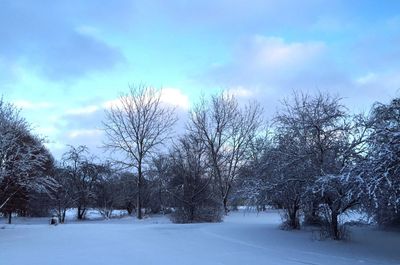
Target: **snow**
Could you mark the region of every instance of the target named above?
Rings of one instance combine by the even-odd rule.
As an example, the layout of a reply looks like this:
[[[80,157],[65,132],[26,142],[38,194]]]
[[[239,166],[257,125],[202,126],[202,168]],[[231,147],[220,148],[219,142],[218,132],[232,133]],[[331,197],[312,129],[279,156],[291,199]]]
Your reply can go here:
[[[379,265],[400,264],[400,233],[380,231],[370,226],[352,227],[351,240],[347,242],[338,242],[330,240],[321,241],[313,240],[311,231],[283,231],[278,228],[281,221],[279,213],[273,210],[258,214],[252,211],[241,210],[230,214],[223,223],[211,224],[173,224],[164,216],[153,216],[140,221],[131,217],[127,217],[102,221],[98,220],[79,222],[70,222],[64,225],[52,226],[47,224],[48,219],[43,218],[18,220],[17,224],[13,225],[0,224],[0,264],[15,265],[45,265],[94,264],[98,265],[151,264],[196,264],[275,264],[279,265],[320,264],[328,265],[357,264],[375,264]]]

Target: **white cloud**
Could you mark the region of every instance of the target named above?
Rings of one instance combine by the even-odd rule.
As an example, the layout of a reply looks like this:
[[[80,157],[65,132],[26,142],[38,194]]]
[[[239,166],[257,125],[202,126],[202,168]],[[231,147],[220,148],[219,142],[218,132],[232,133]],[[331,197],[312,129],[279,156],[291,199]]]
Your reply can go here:
[[[35,129],[35,131],[41,135],[50,136],[48,135],[53,135],[58,132],[57,128],[54,126],[50,126],[44,127],[46,126],[40,126]]]
[[[316,59],[319,58],[326,48],[324,42],[297,42],[287,43],[282,38],[276,37],[255,36],[251,43],[252,47],[252,53],[250,58],[256,66],[263,67],[270,69],[274,69],[282,67],[286,68],[296,66],[303,66]]]
[[[256,92],[255,91],[250,89],[243,86],[236,86],[238,87],[233,87],[227,90],[227,94],[232,95],[239,98],[250,98],[254,96]]]
[[[68,133],[68,137],[70,138],[87,137],[91,137],[98,136],[102,134],[102,130],[96,129],[76,129],[78,130],[73,130],[69,132]]]
[[[331,55],[331,48],[324,42],[316,40],[300,41],[289,41],[279,37],[255,35],[240,43],[231,55],[231,60],[223,65],[213,67],[203,76],[201,76],[202,80],[211,80],[211,85],[217,85],[221,87],[227,87],[229,92],[244,100],[254,99],[260,102],[263,106],[267,115],[273,115],[279,105],[280,100],[288,96],[295,90],[300,90],[311,93],[321,90],[328,90],[334,93],[345,90],[351,82],[347,73],[343,72],[342,69]]]
[[[189,109],[190,105],[189,99],[187,95],[183,94],[181,90],[176,88],[163,88],[162,91],[161,98],[161,102],[162,102],[178,107],[185,109],[185,110]]]
[[[375,73],[368,73],[359,77],[355,80],[357,84],[362,85],[364,85],[372,82],[376,80],[377,76]]]
[[[99,110],[100,108],[99,106],[95,105],[88,105],[90,106],[86,106],[77,108],[70,109],[66,111],[66,114],[69,115],[86,115],[91,114]]]
[[[46,109],[50,108],[54,106],[52,103],[48,102],[34,102],[27,100],[17,100],[13,102],[14,105],[19,108],[29,110],[33,110]]]
[[[282,88],[288,90],[301,87],[310,86],[316,86],[327,83],[331,84],[334,83],[339,71],[332,60],[328,56],[329,50],[325,43],[320,41],[292,42],[285,41],[283,38],[256,35],[241,43],[231,56],[232,60],[224,65],[214,67],[201,79],[211,79],[218,85],[230,87],[237,87],[237,86],[266,88],[270,91],[281,92]]]
[[[122,107],[122,106],[121,102],[119,98],[115,99],[109,100],[105,102],[102,104],[102,108],[106,109],[110,109],[114,107]]]
[[[189,109],[190,105],[190,104],[188,96],[183,93],[180,89],[176,88],[166,87],[168,88],[163,88],[161,92],[161,102],[174,106],[181,108],[185,110]],[[101,106],[105,109],[109,109],[113,107],[120,107],[122,106],[119,98],[115,99],[114,99],[104,102]]]

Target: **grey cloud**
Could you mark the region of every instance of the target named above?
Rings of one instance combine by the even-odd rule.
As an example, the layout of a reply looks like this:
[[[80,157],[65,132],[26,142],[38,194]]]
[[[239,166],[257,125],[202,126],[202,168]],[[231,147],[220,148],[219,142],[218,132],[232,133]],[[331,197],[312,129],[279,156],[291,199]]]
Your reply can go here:
[[[63,8],[67,2],[58,5],[53,1],[7,1],[3,1],[0,11],[0,35],[2,39],[0,43],[0,60],[9,67],[17,63],[34,70],[53,80],[70,79],[95,71],[103,71],[112,68],[117,64],[124,61],[124,57],[118,49],[90,35],[80,32],[76,29],[88,22],[79,18],[79,11],[74,15],[71,9]]]
[[[282,92],[294,89],[304,89],[312,87],[318,87],[327,85],[332,86],[336,86],[342,83],[346,76],[329,56],[330,50],[323,42],[287,42],[281,38],[256,36],[242,43],[232,55],[232,59],[230,63],[225,64],[214,67],[199,78],[212,80],[215,84],[222,86],[235,87],[240,86],[261,87],[268,88],[270,92]]]
[[[34,62],[39,64],[40,69],[38,69],[51,79],[59,80],[65,78],[80,76],[92,71],[102,71],[107,70],[123,60],[122,54],[116,49],[102,42],[90,37],[71,33],[68,38],[59,42],[53,44],[44,54],[39,51],[31,56],[32,63]]]
[[[51,151],[54,153],[56,158],[60,158],[61,154],[66,150],[67,145],[71,145],[75,146],[80,145],[86,145],[92,153],[100,157],[104,151],[101,147],[103,140],[103,135],[101,131],[102,126],[102,122],[104,118],[104,109],[100,109],[91,113],[78,115],[68,114],[60,115],[54,125],[56,129],[56,134],[49,140],[55,143],[61,144],[61,147],[54,144],[50,146]]]
[[[243,89],[249,91],[250,98],[261,102],[265,109],[267,117],[271,117],[279,106],[279,101],[291,95],[293,91],[301,91],[311,93],[319,91],[325,91],[342,97],[345,104],[354,112],[367,111],[376,100],[384,100],[397,95],[400,83],[397,77],[398,68],[392,66],[389,74],[383,73],[381,68],[371,68],[372,74],[368,75],[368,68],[360,68],[361,74],[351,69],[351,62],[353,58],[349,57],[344,60],[336,60],[334,51],[322,43],[314,42],[288,42],[278,38],[269,38],[263,37],[258,42],[253,39],[242,43],[233,55],[231,62],[214,67],[203,75],[198,77],[199,82],[206,79],[211,80],[209,85],[214,85],[227,89]]]

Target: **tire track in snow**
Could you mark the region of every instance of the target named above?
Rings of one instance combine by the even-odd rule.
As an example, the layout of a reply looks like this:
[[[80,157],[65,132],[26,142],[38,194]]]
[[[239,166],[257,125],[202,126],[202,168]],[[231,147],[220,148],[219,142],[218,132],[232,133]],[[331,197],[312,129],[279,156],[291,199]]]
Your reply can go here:
[[[338,259],[350,265],[355,264],[384,265],[395,265],[398,263],[389,263],[380,261],[376,261],[369,259],[362,259],[362,260],[354,258],[339,256],[324,254],[315,252],[295,250],[294,249],[281,250],[277,249],[272,249],[268,247],[259,245],[241,240],[222,235],[210,231],[204,230],[204,228],[200,230],[205,234],[221,240],[237,244],[252,248],[262,250],[271,253],[274,257],[278,257],[283,260],[285,260],[299,264],[316,265],[321,265],[321,263],[317,263],[310,261],[301,260],[296,258],[291,258],[287,257],[288,253],[288,250],[292,253],[296,253],[300,256],[307,256],[306,259],[311,259],[316,256],[323,258],[325,264],[342,264],[338,263]],[[332,263],[326,263],[330,261]]]

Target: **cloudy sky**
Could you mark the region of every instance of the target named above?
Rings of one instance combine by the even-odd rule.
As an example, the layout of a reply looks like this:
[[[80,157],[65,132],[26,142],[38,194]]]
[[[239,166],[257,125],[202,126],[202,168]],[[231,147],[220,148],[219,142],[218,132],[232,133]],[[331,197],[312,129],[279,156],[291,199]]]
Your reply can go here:
[[[163,88],[163,101],[177,105],[180,111],[186,112],[199,96],[229,90],[243,100],[258,99],[264,107],[268,117],[279,107],[279,101],[296,90],[309,91],[326,91],[343,96],[345,104],[353,111],[366,111],[374,101],[386,101],[399,94],[400,82],[400,1],[326,1],[212,0],[193,1],[185,0],[159,1],[107,0],[35,0],[0,0],[0,92],[6,101],[14,102],[33,125],[36,132],[48,138],[50,148],[57,158],[68,144],[85,144],[93,149],[102,143],[101,122],[105,109],[131,84],[143,83]]]

